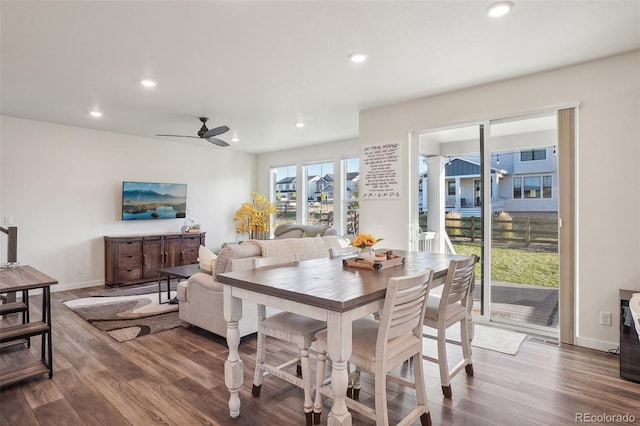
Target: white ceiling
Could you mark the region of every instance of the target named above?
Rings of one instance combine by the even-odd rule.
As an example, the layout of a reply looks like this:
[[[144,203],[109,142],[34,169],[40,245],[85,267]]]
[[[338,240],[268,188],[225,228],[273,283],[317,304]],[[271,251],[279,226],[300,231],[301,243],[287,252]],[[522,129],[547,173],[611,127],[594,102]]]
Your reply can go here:
[[[197,116],[210,116],[209,128],[227,124],[232,130],[219,137],[231,143],[230,149],[256,153],[358,137],[358,112],[371,108],[614,55],[640,48],[640,1],[517,1],[511,13],[501,20],[489,19],[483,11],[492,1],[279,1],[101,1],[1,1],[0,112],[5,115],[154,138],[157,133],[195,135],[200,126]],[[358,66],[347,61],[347,54],[357,51],[368,53],[369,61]],[[157,88],[144,89],[138,82],[146,76],[158,80]],[[222,149],[199,139],[163,138]],[[105,115],[99,119],[91,118],[87,112],[98,107]],[[301,130],[293,125],[300,119],[307,124]],[[232,135],[237,135],[241,141],[232,144]]]

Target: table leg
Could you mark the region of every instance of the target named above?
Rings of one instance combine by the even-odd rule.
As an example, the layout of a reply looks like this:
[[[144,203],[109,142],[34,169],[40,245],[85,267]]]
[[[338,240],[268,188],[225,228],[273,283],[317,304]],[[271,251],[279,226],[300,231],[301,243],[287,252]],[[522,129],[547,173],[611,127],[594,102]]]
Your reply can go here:
[[[161,288],[162,279],[160,276],[158,279],[158,301],[160,305],[162,303],[161,300],[162,289]]]
[[[170,303],[171,301],[171,295],[170,284],[171,276],[168,275],[167,278],[167,303]]]
[[[230,417],[237,418],[240,414],[240,410],[241,402],[239,396],[239,391],[243,382],[243,363],[240,358],[238,349],[240,341],[238,323],[242,315],[242,307],[241,300],[233,297],[231,294],[231,288],[225,285],[223,289],[224,307],[224,316],[227,323],[227,336],[228,356],[224,366],[225,384],[230,392],[229,403],[228,402]]]
[[[331,383],[333,391],[333,405],[331,411],[328,416],[327,424],[330,426],[350,426],[352,423],[351,415],[346,405],[346,396],[348,385],[348,361],[350,357],[352,349],[352,327],[350,321],[345,321],[340,313],[330,312],[328,318],[327,326],[328,352],[329,356],[332,361]]]

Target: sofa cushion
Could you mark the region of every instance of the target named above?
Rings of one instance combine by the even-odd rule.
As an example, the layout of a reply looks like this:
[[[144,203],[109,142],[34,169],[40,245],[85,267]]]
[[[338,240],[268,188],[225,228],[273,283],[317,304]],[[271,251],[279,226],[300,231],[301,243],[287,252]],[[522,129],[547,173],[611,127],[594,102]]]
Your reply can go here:
[[[346,237],[334,235],[329,235],[331,236],[326,236],[322,237],[322,239],[328,249],[334,249],[346,247],[350,245],[350,240]]]
[[[216,261],[217,257],[213,252],[204,246],[200,245],[198,253],[198,259],[199,265],[201,270],[204,270],[208,272],[212,272]]]
[[[180,301],[190,301],[190,293],[192,286],[196,284],[211,291],[217,291],[222,292],[222,285],[213,279],[213,278],[210,274],[203,272],[197,272],[189,277],[187,281],[178,282],[177,292],[177,296]]]
[[[283,257],[293,253],[297,253],[301,261],[305,260],[329,257],[329,250],[322,238],[318,237],[314,238],[294,238],[270,240],[251,240],[260,247],[262,253],[262,257]]]
[[[251,257],[261,257],[261,248],[255,244],[253,239],[240,244],[233,244],[225,246],[219,254],[215,263],[214,273],[214,277],[225,272],[230,272],[229,260],[233,259]]]
[[[274,238],[278,239],[322,236],[331,235],[337,235],[337,230],[329,226],[325,225],[295,224],[291,223],[285,223],[277,226],[274,231]]]
[[[277,235],[274,234],[275,238],[279,239],[292,238],[301,238],[305,236],[305,231],[301,228],[295,228],[289,230],[285,232],[280,233]]]

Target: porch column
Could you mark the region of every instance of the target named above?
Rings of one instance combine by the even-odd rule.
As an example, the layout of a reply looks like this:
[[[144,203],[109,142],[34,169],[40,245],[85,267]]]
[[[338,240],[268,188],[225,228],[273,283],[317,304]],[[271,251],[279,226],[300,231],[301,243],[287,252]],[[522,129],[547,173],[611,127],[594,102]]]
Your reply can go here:
[[[434,252],[445,253],[445,243],[443,238],[445,231],[445,202],[446,198],[445,177],[445,166],[448,161],[446,157],[437,156],[427,157],[428,178],[427,181],[427,204],[428,208],[427,221],[427,230],[436,232],[436,236],[434,242]]]

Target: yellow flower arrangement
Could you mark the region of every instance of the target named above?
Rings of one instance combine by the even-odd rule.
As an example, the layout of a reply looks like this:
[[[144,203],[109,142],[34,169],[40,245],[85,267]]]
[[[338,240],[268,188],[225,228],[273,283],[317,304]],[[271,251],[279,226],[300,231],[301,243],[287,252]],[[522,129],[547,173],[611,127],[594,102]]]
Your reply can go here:
[[[260,233],[270,232],[270,215],[276,213],[276,207],[274,203],[269,202],[266,196],[253,192],[251,194],[252,201],[249,203],[243,203],[239,209],[235,212],[234,220],[237,224],[236,229],[236,233],[248,233],[250,238],[254,238]]]
[[[371,234],[360,233],[356,237],[352,242],[352,246],[362,249],[369,247],[371,247],[384,239],[377,239]]]

